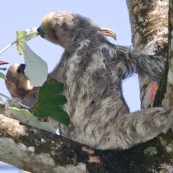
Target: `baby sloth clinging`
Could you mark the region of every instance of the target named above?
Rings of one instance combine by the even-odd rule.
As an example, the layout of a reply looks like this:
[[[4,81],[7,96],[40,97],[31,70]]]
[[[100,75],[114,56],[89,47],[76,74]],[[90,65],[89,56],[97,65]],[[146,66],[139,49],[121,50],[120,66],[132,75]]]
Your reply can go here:
[[[17,64],[12,64],[8,70],[6,76],[7,80],[5,81],[8,91],[9,89],[10,94],[13,98],[17,98],[21,99],[22,103],[30,107],[31,107],[35,105],[38,93],[38,88],[31,86],[30,82],[27,77],[26,77],[24,73],[25,65],[23,64],[19,64],[15,63]]]
[[[70,125],[67,126],[57,123],[61,135],[76,141],[98,149],[126,149],[136,144],[144,142],[153,138],[162,132],[166,131],[173,126],[173,110],[169,108],[152,108],[129,114],[129,109],[124,99],[122,92],[122,80],[135,72],[149,77],[153,80],[159,82],[163,75],[165,70],[165,58],[157,56],[151,56],[145,55],[133,50],[117,45],[110,43],[106,38],[103,31],[96,25],[92,23],[90,19],[84,17],[78,14],[67,12],[55,12],[49,14],[43,18],[41,25],[38,29],[40,36],[54,43],[64,47],[64,52],[59,63],[49,75],[49,76],[58,80],[64,83],[64,94],[69,102],[62,107],[70,115]]]

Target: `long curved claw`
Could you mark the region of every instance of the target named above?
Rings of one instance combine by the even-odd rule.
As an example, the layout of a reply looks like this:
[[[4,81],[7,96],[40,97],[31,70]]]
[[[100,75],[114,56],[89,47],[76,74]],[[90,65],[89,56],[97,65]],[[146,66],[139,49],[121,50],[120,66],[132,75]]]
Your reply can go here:
[[[107,28],[101,28],[102,32],[103,30],[104,35],[109,36],[115,39],[116,41],[116,35],[111,29]]]

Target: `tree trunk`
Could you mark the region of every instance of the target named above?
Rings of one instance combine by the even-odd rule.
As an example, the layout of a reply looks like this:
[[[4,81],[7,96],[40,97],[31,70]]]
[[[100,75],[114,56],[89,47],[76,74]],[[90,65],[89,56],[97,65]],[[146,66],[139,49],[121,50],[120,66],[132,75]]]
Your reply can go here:
[[[167,107],[172,106],[173,106],[173,1],[171,0],[170,1],[169,7],[170,5],[169,14],[169,38],[168,42],[169,40],[169,44],[168,47],[169,45],[168,58],[169,68],[167,78],[167,89],[163,103],[163,106]]]
[[[145,1],[139,0],[140,1],[132,0],[127,0],[127,4],[128,6],[131,26],[132,36],[132,41],[134,49],[137,49],[146,54],[151,55],[158,54],[165,51],[166,54],[165,44],[167,45],[168,23],[168,0],[162,0],[164,1],[156,0],[143,0]],[[158,88],[158,84],[143,76],[139,76],[140,86],[141,108],[145,108],[152,107],[154,103],[156,92]],[[162,98],[163,100],[163,95]]]

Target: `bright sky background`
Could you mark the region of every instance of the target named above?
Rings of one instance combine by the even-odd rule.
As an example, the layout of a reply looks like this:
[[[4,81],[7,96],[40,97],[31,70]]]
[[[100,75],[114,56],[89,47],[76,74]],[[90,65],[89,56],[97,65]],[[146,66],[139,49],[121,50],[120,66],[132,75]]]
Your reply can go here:
[[[1,0],[0,13],[0,19],[1,23],[0,32],[0,51],[7,45],[16,39],[16,31],[23,30],[33,27],[38,27],[40,24],[43,17],[50,12],[57,11],[72,11],[91,18],[95,23],[102,27],[106,27],[112,29],[116,33],[117,37],[117,42],[110,38],[110,41],[116,44],[127,46],[131,46],[131,34],[128,13],[125,0],[111,0],[107,1],[99,0],[58,0],[27,0]],[[33,51],[45,60],[48,64],[49,72],[54,68],[62,54],[63,50],[60,46],[54,45],[39,37],[30,41],[29,45]],[[132,112],[140,109],[139,98],[138,80],[136,75],[132,75],[134,76],[126,80],[123,84],[123,89],[126,100]],[[2,60],[10,63],[23,63],[23,57],[19,56],[18,52],[16,50],[16,46],[14,45],[0,56],[0,60]],[[9,95],[9,94],[2,79],[0,79],[0,92]],[[1,173],[11,173],[6,171],[4,172],[0,170]],[[5,65],[1,67],[9,67]],[[13,169],[12,173],[15,173]]]

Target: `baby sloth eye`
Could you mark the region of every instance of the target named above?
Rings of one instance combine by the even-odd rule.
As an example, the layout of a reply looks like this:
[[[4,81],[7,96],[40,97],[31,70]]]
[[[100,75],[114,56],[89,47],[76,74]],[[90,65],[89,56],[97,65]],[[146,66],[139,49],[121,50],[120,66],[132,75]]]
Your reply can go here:
[[[17,73],[22,74],[24,74],[25,66],[25,64],[20,64],[17,70]]]

